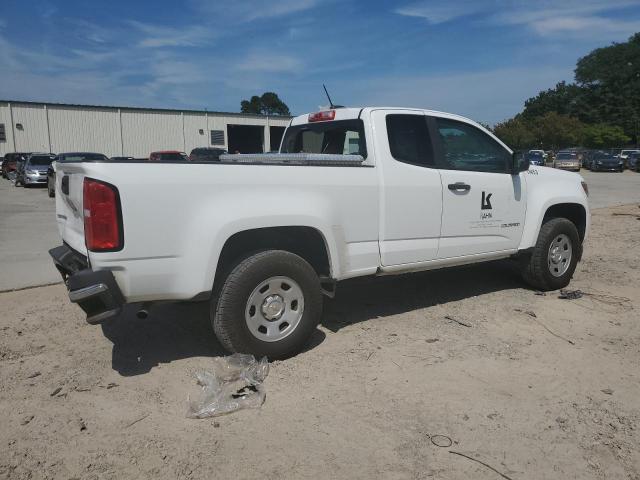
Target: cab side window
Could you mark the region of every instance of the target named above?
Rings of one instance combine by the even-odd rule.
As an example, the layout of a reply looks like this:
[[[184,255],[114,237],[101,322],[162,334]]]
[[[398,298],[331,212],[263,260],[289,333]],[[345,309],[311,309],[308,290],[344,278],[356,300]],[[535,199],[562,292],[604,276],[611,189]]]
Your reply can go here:
[[[401,162],[419,166],[430,167],[434,167],[434,157],[432,145],[427,126],[426,117],[422,115],[400,114],[390,114],[386,116],[386,121],[388,140],[391,154],[396,160]]]
[[[473,126],[459,121],[441,118],[436,118],[435,120],[442,147],[443,164],[442,168],[456,170],[472,171],[494,173],[507,173],[511,157],[507,150],[484,132]]]

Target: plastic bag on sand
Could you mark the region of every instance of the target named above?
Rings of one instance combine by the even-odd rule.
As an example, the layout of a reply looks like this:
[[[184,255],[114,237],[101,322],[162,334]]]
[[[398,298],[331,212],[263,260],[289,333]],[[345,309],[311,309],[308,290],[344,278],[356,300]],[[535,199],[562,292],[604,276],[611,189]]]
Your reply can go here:
[[[189,399],[187,415],[188,418],[203,418],[221,415],[247,408],[259,408],[265,401],[266,392],[262,383],[268,374],[269,368],[268,359],[264,357],[258,361],[253,355],[241,354],[234,354],[230,356],[214,359],[213,371],[197,371],[195,375],[198,385],[202,386],[202,393],[198,399],[194,400]]]

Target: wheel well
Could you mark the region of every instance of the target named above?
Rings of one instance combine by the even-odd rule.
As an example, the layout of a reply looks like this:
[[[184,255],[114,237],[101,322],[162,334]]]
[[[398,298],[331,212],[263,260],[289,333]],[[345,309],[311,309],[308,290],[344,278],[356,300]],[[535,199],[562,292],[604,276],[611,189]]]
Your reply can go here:
[[[253,252],[269,249],[284,250],[298,255],[306,260],[312,266],[319,276],[331,276],[328,252],[323,235],[316,228],[299,226],[286,226],[284,227],[275,227],[261,228],[244,231],[234,234],[225,242],[218,261],[214,284],[218,284],[238,262]]]
[[[550,206],[545,213],[543,224],[547,221],[553,218],[566,218],[576,225],[581,242],[584,240],[586,229],[586,212],[584,207],[581,204],[567,203],[565,204],[558,204]]]

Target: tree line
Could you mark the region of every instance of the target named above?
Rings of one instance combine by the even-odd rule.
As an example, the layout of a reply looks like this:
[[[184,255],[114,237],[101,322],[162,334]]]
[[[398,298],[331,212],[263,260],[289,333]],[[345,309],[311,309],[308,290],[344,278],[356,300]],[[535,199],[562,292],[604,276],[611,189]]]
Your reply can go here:
[[[560,82],[555,87],[542,92],[526,101],[522,112],[510,119],[496,125],[493,130],[497,136],[514,149],[542,148],[555,150],[572,146],[582,146],[590,148],[607,148],[639,143],[640,127],[640,33],[636,33],[627,41],[596,49],[578,60],[575,70],[575,79],[573,83]]]

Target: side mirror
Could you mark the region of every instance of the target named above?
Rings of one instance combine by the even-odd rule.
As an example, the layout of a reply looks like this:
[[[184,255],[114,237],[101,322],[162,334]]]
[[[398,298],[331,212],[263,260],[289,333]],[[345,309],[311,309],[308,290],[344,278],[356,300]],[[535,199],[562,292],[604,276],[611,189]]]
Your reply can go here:
[[[514,152],[512,155],[511,173],[515,175],[521,172],[529,170],[530,164],[528,158],[526,158],[525,154],[521,152]]]

